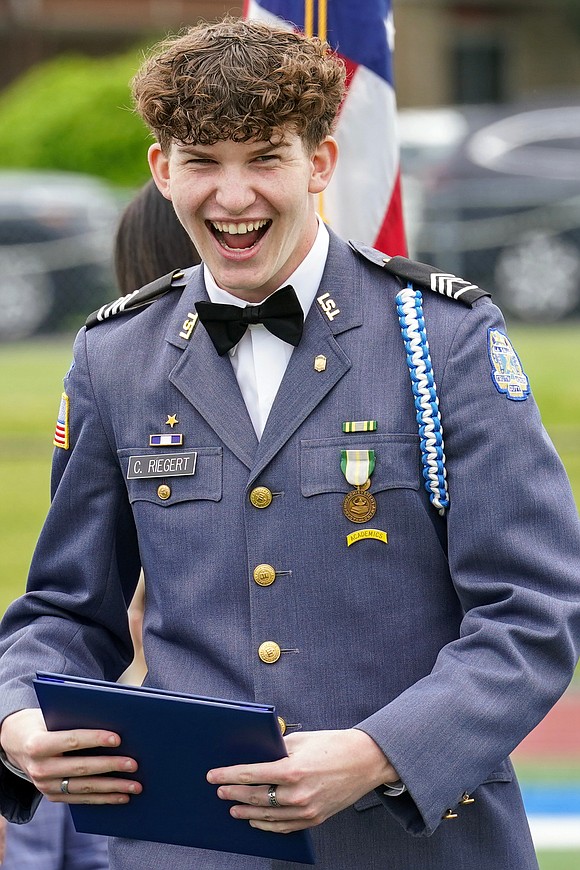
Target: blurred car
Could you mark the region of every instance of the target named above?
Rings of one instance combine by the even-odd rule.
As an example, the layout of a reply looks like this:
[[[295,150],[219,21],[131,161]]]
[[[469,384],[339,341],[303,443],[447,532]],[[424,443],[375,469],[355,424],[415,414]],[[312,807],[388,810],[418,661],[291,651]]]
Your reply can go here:
[[[465,107],[400,111],[401,155],[403,190],[411,256],[454,273],[488,290],[506,313],[525,321],[554,321],[580,312],[580,105],[563,103],[556,105],[542,104],[511,106]]]
[[[0,341],[14,340],[42,332],[78,328],[90,312],[114,296],[117,291],[112,268],[112,255],[115,231],[119,216],[120,203],[113,189],[99,179],[72,173],[29,171],[0,171]]]

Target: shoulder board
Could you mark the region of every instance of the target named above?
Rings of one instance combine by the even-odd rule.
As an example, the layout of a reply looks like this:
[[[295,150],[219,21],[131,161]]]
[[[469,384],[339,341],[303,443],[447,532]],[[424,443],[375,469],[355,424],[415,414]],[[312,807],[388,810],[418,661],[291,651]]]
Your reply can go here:
[[[172,289],[182,288],[185,284],[186,273],[180,269],[159,278],[143,287],[102,306],[97,310],[91,313],[86,320],[85,325],[88,330],[102,322],[125,312],[131,311],[148,305],[163,296]]]
[[[433,266],[409,259],[401,256],[389,257],[381,252],[357,242],[349,241],[351,248],[369,261],[381,267],[403,282],[412,284],[415,289],[428,289],[470,306],[481,298],[492,294],[467,281],[452,274],[438,269]]]

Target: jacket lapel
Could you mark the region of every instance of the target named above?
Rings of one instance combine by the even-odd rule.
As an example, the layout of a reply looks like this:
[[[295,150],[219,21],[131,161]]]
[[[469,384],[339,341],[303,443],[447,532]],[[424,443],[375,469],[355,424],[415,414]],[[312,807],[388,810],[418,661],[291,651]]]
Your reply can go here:
[[[202,268],[194,273],[176,309],[175,319],[171,324],[166,337],[169,342],[184,349],[184,353],[169,375],[169,379],[208,423],[224,443],[248,468],[252,466],[258,442],[232,367],[229,356],[219,357],[205,329],[197,323],[189,338],[184,338],[188,331],[182,327],[191,319],[190,314],[195,313],[195,302],[208,299],[204,286]]]

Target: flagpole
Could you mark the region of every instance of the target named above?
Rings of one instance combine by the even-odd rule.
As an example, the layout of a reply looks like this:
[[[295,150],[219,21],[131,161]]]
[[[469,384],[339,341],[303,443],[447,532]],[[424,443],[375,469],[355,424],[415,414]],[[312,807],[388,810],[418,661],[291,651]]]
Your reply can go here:
[[[321,40],[326,41],[327,35],[327,0],[318,0],[318,30],[317,35]],[[313,35],[314,21],[314,0],[305,0],[305,33],[308,37]],[[318,193],[318,212],[322,220],[326,223],[323,192]]]
[[[321,40],[326,41],[327,37],[327,0],[319,0],[318,9],[318,35]]]
[[[304,32],[307,37],[312,37],[314,34],[314,0],[305,0],[304,23]]]

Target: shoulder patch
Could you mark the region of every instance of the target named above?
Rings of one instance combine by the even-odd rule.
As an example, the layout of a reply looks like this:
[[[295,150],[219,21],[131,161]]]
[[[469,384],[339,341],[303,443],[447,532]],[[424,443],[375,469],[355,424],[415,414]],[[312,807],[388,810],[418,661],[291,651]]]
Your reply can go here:
[[[69,398],[66,392],[62,392],[61,398],[53,442],[53,446],[63,449],[68,450],[70,445],[69,426]]]
[[[428,289],[470,306],[481,298],[492,294],[463,279],[429,265],[400,256],[389,257],[379,251],[351,240],[349,244],[354,251],[369,261],[379,266],[401,281],[405,285],[409,283],[416,289]]]
[[[491,375],[493,384],[499,393],[505,394],[507,398],[516,401],[526,400],[530,394],[530,385],[528,377],[524,371],[520,360],[507,335],[500,330],[488,328],[488,352],[491,365]]]
[[[86,320],[85,325],[88,330],[102,322],[125,312],[130,311],[146,306],[160,298],[173,289],[184,288],[188,275],[184,270],[177,270],[161,277],[143,287],[102,306],[97,310],[91,313]]]

